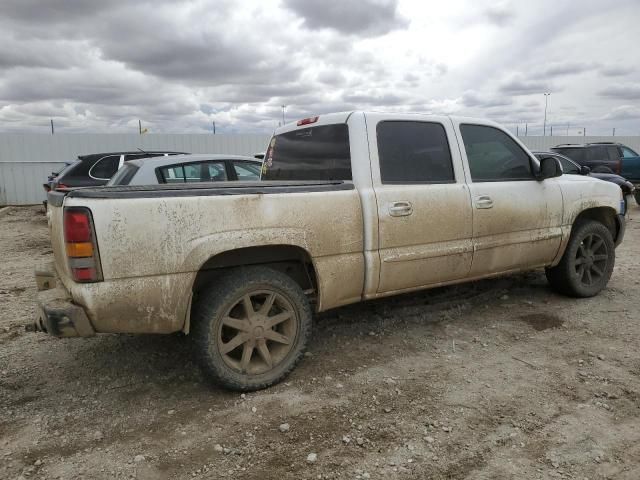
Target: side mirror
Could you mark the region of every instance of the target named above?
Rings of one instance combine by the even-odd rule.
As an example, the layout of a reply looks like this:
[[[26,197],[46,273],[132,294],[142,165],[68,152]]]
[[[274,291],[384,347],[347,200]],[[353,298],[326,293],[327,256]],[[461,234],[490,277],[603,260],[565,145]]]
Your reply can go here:
[[[543,157],[540,161],[540,170],[538,176],[538,180],[543,180],[545,179],[558,177],[562,175],[563,171],[559,160],[553,157]]]
[[[581,166],[580,169],[580,174],[583,175],[588,175],[592,172],[591,171],[590,167],[586,166]]]

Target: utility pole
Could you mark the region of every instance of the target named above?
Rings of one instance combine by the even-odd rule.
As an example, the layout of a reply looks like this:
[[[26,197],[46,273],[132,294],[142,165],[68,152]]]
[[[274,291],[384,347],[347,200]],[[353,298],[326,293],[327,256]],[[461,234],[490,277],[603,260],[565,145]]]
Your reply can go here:
[[[286,122],[285,121],[285,115],[286,105],[282,104],[284,105],[281,105],[282,111],[282,124],[283,126]]]
[[[51,133],[53,136],[54,132],[54,126],[53,119],[50,119],[51,129]]]
[[[586,127],[583,127],[583,137],[586,137]]]
[[[568,122],[567,127],[567,131],[566,136],[570,136],[569,135],[570,124]]]
[[[553,136],[553,127],[551,124],[550,129],[550,136]]]
[[[516,125],[516,136],[519,137],[519,125]]]
[[[525,137],[528,136],[528,123],[525,123]]]
[[[614,126],[613,130],[613,134],[611,134],[615,137],[616,128]]]
[[[552,94],[550,93],[544,93],[545,99],[544,121],[543,132],[543,136],[546,136],[546,127],[547,117],[548,97]]]
[[[216,133],[216,130],[215,121],[212,121],[212,132],[215,136]]]
[[[141,120],[139,120],[139,134],[142,135],[142,133]]]

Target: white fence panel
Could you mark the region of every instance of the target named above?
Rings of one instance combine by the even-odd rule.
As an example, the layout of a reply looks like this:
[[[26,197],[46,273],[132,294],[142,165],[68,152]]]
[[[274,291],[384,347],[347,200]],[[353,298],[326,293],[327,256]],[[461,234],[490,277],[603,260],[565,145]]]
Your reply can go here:
[[[167,150],[194,153],[219,153],[251,155],[265,150],[269,135],[161,134],[57,134],[53,135],[39,134],[14,134],[2,133],[0,137],[0,205],[17,205],[36,204],[45,199],[43,184],[51,172],[62,167],[64,163],[75,159],[79,155],[104,152],[147,150]]]

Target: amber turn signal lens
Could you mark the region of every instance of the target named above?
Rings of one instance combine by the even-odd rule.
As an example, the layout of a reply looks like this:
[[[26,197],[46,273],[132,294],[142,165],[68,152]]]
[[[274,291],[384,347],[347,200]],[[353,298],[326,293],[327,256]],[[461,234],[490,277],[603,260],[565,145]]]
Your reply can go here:
[[[92,257],[94,252],[93,251],[93,246],[91,242],[75,242],[73,243],[67,243],[66,246],[67,255],[69,258],[88,257]]]

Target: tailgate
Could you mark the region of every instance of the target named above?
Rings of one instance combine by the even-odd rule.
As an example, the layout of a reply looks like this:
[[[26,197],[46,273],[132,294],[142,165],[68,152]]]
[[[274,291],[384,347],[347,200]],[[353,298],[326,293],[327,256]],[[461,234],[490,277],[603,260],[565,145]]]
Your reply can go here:
[[[70,278],[70,273],[66,255],[64,235],[63,214],[63,209],[64,199],[68,192],[50,191],[47,196],[48,201],[47,214],[47,218],[51,242],[54,255],[55,270],[63,283],[66,284]]]

